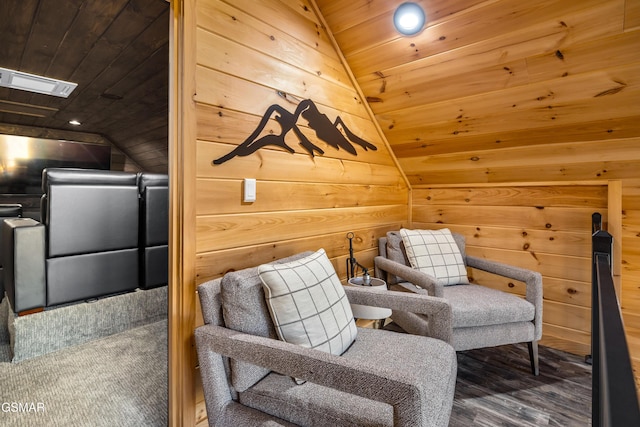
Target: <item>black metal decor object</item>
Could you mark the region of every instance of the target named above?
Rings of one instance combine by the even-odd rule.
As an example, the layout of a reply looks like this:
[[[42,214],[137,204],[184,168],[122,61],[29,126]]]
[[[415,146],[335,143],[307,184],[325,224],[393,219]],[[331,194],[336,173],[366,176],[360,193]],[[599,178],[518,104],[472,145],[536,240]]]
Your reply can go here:
[[[291,153],[295,152],[285,141],[286,135],[292,130],[300,142],[300,144],[313,158],[315,152],[321,155],[325,153],[321,148],[314,144],[302,133],[297,124],[300,117],[308,121],[309,127],[313,129],[320,140],[339,150],[341,148],[350,153],[357,156],[357,152],[353,144],[357,144],[366,150],[377,150],[377,147],[354,134],[339,116],[332,123],[327,116],[319,111],[315,103],[308,98],[300,102],[294,113],[290,113],[280,105],[274,104],[268,107],[254,132],[244,141],[229,153],[213,161],[213,165],[219,165],[237,156],[247,156],[268,145],[272,145],[283,148]],[[274,119],[281,126],[281,131],[278,135],[271,134],[258,138],[263,131],[267,123],[275,113]]]
[[[346,237],[349,241],[349,257],[346,261],[347,275],[347,279],[351,279],[356,277],[356,267],[361,267],[363,274],[363,284],[366,286],[371,286],[371,278],[368,272],[368,269],[357,262],[356,258],[354,257],[353,246],[352,241],[354,237],[354,232],[349,232]]]

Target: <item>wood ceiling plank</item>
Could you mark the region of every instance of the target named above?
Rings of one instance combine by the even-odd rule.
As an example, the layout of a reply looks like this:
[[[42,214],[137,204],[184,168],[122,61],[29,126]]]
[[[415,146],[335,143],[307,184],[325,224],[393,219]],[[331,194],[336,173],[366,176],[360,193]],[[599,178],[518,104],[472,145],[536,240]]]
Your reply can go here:
[[[447,205],[470,206],[520,206],[587,207],[593,209],[606,208],[608,189],[606,185],[557,185],[528,185],[506,186],[481,186],[461,188],[445,188],[436,186],[429,188],[413,188],[413,206],[423,205],[428,206]]]
[[[406,132],[399,131],[393,140],[400,143],[392,145],[393,150],[397,157],[407,157],[442,154],[464,151],[476,151],[490,149],[520,147],[530,145],[543,145],[555,143],[618,139],[633,137],[640,134],[640,116],[630,116],[606,120],[601,120],[567,125],[562,123],[543,128],[537,128],[534,133],[529,129],[510,131],[501,131],[479,135],[448,135],[444,138],[439,139],[432,135],[419,129]]]
[[[622,31],[623,10],[619,2],[607,2],[603,3],[593,0],[577,3],[559,0],[547,7],[540,7],[539,3],[525,3],[514,0],[495,2],[491,13],[485,13],[484,8],[478,8],[472,12],[456,15],[452,19],[427,29],[418,36],[381,43],[375,40],[362,44],[366,49],[351,53],[346,49],[345,54],[355,75],[360,76],[380,72],[387,75],[386,70],[436,55],[449,52],[446,56],[454,54],[460,58],[465,56],[456,50],[475,45],[483,52],[492,45],[512,45],[556,33],[564,34],[554,46],[538,45],[538,51],[547,51],[551,48],[556,49],[567,43],[575,43],[604,34],[616,34]],[[609,16],[604,23],[600,16]],[[501,54],[509,54],[503,50]],[[341,47],[343,42],[339,40]]]
[[[0,2],[0,25],[3,29],[3,38],[0,44],[0,58],[2,58],[2,67],[14,69],[19,69],[22,59],[25,44],[30,34],[31,25],[38,8],[39,0],[25,0],[20,2],[12,1],[4,1]],[[8,94],[3,91],[0,95],[4,100]]]
[[[555,181],[574,181],[599,179],[605,181],[611,179],[618,180],[622,179],[626,180],[637,178],[637,172],[638,158],[629,160],[611,161],[595,161],[579,163],[557,163],[553,160],[549,160],[544,164],[534,164],[518,167],[500,167],[481,169],[455,169],[444,171],[432,171],[422,168],[412,168],[412,165],[405,165],[405,159],[399,159],[403,169],[412,185],[428,185],[446,184],[520,182],[525,182],[536,176]]]
[[[640,62],[640,55],[638,55],[638,46],[640,46],[640,27],[636,30],[584,42],[562,48],[560,56],[555,53],[545,53],[527,58],[527,70],[532,83],[555,78],[622,66],[629,64]]]
[[[70,79],[74,71],[109,26],[113,20],[121,11],[126,4],[128,0],[118,0],[102,1],[88,0],[83,3],[70,26],[65,33],[60,43],[55,59],[48,68],[48,73],[66,80]]]
[[[558,123],[569,124],[631,116],[640,114],[640,105],[631,101],[640,95],[640,64],[630,64],[629,66],[557,79],[473,96],[434,103],[410,109],[399,110],[376,116],[391,143],[395,140],[394,129],[400,129],[404,132],[412,128],[427,132],[437,139],[448,136],[480,134],[523,129],[533,129],[549,127]],[[425,125],[425,117],[429,117],[429,122]]]
[[[383,78],[381,82],[371,83],[362,89],[375,114],[384,114],[400,109],[416,107],[426,104],[495,91],[507,88],[526,85],[529,81],[527,67],[525,60],[519,60],[483,69],[474,69],[464,73],[459,73],[439,79],[424,78],[424,74],[412,73],[405,73],[402,79],[393,79],[393,84]]]
[[[548,150],[543,150],[538,146],[532,146],[509,149],[498,149],[479,152],[467,152],[400,159],[402,164],[412,171],[423,169],[429,173],[438,171],[451,170],[474,169],[484,171],[489,169],[506,168],[518,169],[533,164],[543,164],[547,163],[560,164],[587,163],[596,158],[603,162],[610,162],[634,160],[640,161],[640,137],[610,141],[606,146],[599,141],[576,143],[558,143]]]
[[[85,0],[71,0],[62,2],[42,0],[32,25],[30,33],[25,45],[24,52],[20,66],[20,71],[41,75],[45,75],[58,51],[62,42],[70,27],[74,22]],[[69,75],[51,75],[46,77],[66,79]]]
[[[141,31],[148,27],[160,17],[160,20],[166,20],[167,36],[168,41],[168,17],[165,10],[151,10],[144,14],[138,10],[142,5],[135,6],[129,3],[87,55],[84,60],[76,70],[73,77],[83,82],[80,90],[90,90],[89,94],[83,97],[83,101],[73,106],[73,108],[82,109],[88,108],[95,98],[109,89],[109,87],[125,76],[131,69],[136,67],[148,57],[150,51],[140,51],[137,56],[127,55],[132,61],[129,65],[123,68],[113,65],[138,37]],[[151,4],[163,3],[147,1]],[[154,17],[152,11],[157,13]]]

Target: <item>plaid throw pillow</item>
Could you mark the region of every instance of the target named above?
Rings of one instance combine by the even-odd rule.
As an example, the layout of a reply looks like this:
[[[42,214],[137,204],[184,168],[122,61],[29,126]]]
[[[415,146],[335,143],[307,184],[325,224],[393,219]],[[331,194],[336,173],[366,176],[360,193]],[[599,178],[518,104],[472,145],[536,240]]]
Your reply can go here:
[[[449,229],[436,230],[415,230],[401,229],[400,232],[410,264],[414,268],[436,278],[441,285],[469,284],[466,268],[459,249]]]
[[[259,266],[259,274],[263,284],[267,304],[278,335],[281,340],[310,348],[314,348],[340,356],[355,340],[357,332],[351,308],[341,283],[324,250],[321,249],[307,257],[283,264],[267,264]]]

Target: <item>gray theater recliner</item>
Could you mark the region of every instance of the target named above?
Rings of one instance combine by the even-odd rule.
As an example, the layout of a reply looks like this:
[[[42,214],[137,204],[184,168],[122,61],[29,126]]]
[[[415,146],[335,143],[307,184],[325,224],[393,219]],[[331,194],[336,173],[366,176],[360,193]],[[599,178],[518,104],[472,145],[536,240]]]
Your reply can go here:
[[[541,273],[473,256],[466,255],[464,236],[451,232],[460,253],[465,266],[524,282],[526,286],[526,294],[524,299],[512,294],[475,284],[464,284],[444,285],[433,276],[411,267],[400,232],[392,231],[385,237],[379,239],[379,255],[374,259],[376,276],[386,280],[390,289],[429,295],[448,302],[452,308],[452,334],[450,342],[457,351],[525,342],[528,344],[532,373],[537,376],[539,372],[537,343],[542,334],[543,289]],[[406,331],[413,334],[431,336],[429,324],[433,321],[429,316],[393,309],[392,316],[393,321]]]
[[[341,356],[278,340],[269,313],[257,267],[226,274],[223,278],[204,283],[198,289],[205,325],[197,328],[195,333],[209,426],[236,426],[348,425],[421,427],[426,426],[447,426],[452,405],[457,369],[455,351],[444,340],[451,339],[450,308],[447,302],[429,296],[396,292],[377,292],[365,287],[343,287],[350,303],[384,307],[431,315],[431,333],[441,339],[436,339],[381,330],[357,328],[356,339]],[[303,253],[270,264],[298,261],[310,253]],[[307,382],[298,385],[292,377]]]

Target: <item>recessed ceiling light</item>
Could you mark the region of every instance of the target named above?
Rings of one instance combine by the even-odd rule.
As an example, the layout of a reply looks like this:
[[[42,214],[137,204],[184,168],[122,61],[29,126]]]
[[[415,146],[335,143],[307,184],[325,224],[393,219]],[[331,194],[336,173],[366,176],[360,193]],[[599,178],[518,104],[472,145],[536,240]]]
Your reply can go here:
[[[74,126],[80,126],[81,124],[82,123],[77,120],[70,120],[68,123]]]
[[[43,94],[67,98],[73,90],[77,87],[77,83],[73,83],[37,75],[0,67],[0,86]]]
[[[418,4],[411,2],[407,2],[401,4],[395,11],[393,19],[395,28],[403,35],[415,35],[421,31],[425,22],[425,14],[422,8]]]

